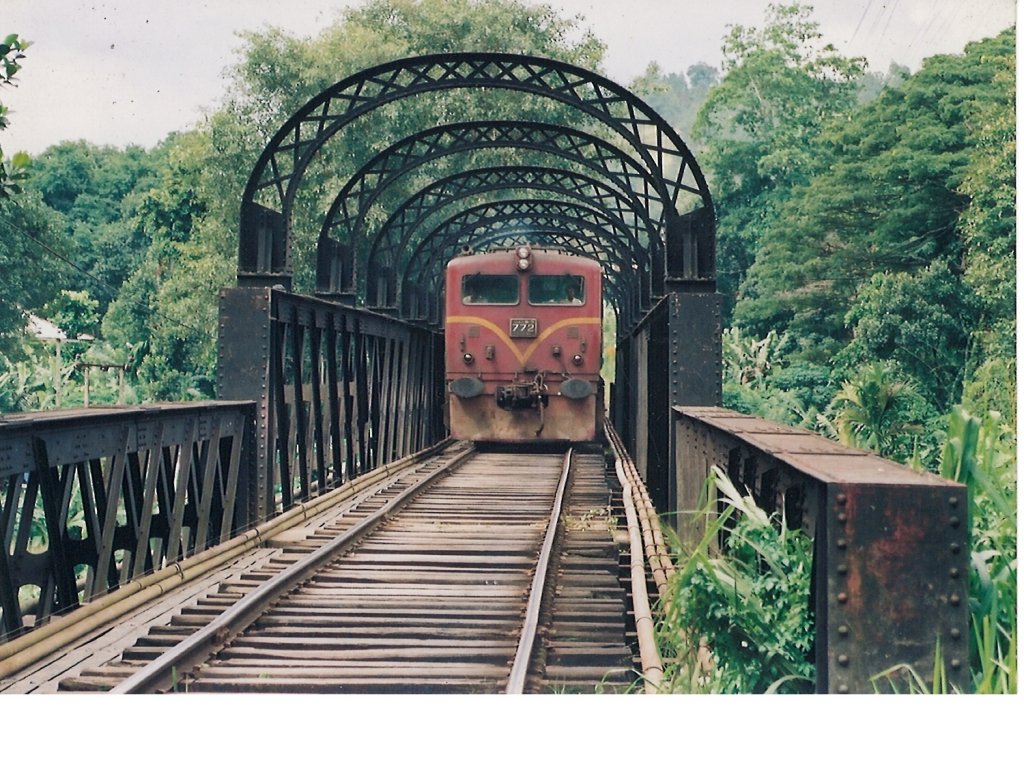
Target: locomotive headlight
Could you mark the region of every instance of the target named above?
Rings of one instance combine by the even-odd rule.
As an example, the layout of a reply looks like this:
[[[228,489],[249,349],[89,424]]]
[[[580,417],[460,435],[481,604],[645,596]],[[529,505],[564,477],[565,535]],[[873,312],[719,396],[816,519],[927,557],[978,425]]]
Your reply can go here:
[[[517,267],[519,271],[526,271],[530,268],[531,262],[530,260],[532,255],[531,249],[527,246],[520,246],[516,251]]]
[[[577,366],[581,366],[583,363],[583,357],[579,354],[577,354],[572,357],[572,362]]]
[[[463,359],[466,365],[472,365],[475,359],[472,354],[467,352],[463,355]]]

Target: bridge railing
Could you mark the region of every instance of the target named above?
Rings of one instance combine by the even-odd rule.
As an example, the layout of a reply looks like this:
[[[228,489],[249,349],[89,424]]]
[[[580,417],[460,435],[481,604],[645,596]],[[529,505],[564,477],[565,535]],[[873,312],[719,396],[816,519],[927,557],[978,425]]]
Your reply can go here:
[[[965,487],[839,444],[808,431],[719,408],[679,407],[674,409],[676,510],[694,510],[712,464],[726,472],[737,488],[744,489],[781,525],[801,529],[813,539],[814,561],[811,602],[815,619],[816,686],[822,692],[869,692],[887,689],[887,682],[873,683],[871,678],[900,665],[908,665],[929,682],[939,653],[949,683],[961,690],[968,690],[968,521]],[[683,513],[677,523],[684,546],[700,540],[702,519]]]
[[[432,329],[337,303],[266,288],[229,288],[221,292],[218,397],[229,400],[250,399],[257,402],[256,451],[251,480],[257,520],[267,519],[299,500],[307,499],[389,462],[424,449],[443,438],[443,338]]]
[[[247,402],[200,403],[56,411],[0,416],[0,618],[0,638],[9,639],[54,614],[75,607],[142,575],[215,545],[251,523],[244,484],[239,484],[240,473],[251,458],[255,405]]]

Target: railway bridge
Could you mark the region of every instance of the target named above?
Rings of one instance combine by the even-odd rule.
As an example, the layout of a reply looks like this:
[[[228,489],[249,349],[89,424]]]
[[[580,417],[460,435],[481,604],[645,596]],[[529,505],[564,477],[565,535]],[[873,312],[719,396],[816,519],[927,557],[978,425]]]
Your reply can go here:
[[[965,489],[793,428],[728,411],[721,407],[721,298],[716,289],[714,205],[698,162],[673,129],[635,94],[593,72],[525,54],[465,53],[424,56],[387,63],[349,76],[314,97],[271,136],[251,173],[241,201],[237,284],[220,292],[217,401],[50,412],[0,417],[0,680],[0,690],[16,693],[20,674],[76,643],[60,631],[77,617],[91,616],[92,629],[118,617],[128,595],[138,607],[201,563],[227,561],[259,544],[286,548],[281,521],[312,518],[342,497],[369,503],[368,482],[408,483],[406,465],[417,458],[447,456],[443,367],[443,269],[459,252],[531,242],[587,256],[602,263],[609,325],[614,328],[614,376],[607,393],[608,433],[623,494],[619,508],[647,521],[628,535],[661,539],[653,509],[687,548],[704,539],[705,521],[693,513],[713,465],[780,522],[813,538],[814,574],[808,603],[815,619],[816,690],[823,692],[870,692],[877,672],[905,663],[930,680],[938,652],[951,684],[967,688],[967,530]],[[644,618],[635,598],[663,582],[664,551],[634,559],[633,615]],[[477,470],[495,484],[509,472],[525,494],[535,468],[509,456],[497,469]],[[494,535],[473,545],[479,571],[510,555]],[[389,690],[374,667],[353,690]],[[220,624],[207,633],[207,644],[236,631]],[[375,565],[398,592],[401,575]],[[358,632],[387,635],[386,625],[360,625]],[[484,666],[481,643],[466,652]],[[385,583],[375,599],[391,599]]]

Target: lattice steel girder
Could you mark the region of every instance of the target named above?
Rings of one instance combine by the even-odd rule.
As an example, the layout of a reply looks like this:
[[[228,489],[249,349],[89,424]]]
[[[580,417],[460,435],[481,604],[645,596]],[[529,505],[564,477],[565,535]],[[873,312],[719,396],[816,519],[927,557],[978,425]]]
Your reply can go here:
[[[250,425],[254,417],[252,402],[217,402],[64,411],[7,415],[0,424],[0,602],[2,633],[17,634],[23,630],[22,588],[31,585],[40,589],[33,611],[36,625],[57,612],[78,606],[80,591],[88,600],[160,566],[218,543],[248,523],[244,497],[236,491],[244,455],[253,450]],[[32,542],[31,533],[41,522],[47,530],[45,542]],[[71,513],[75,506],[82,512],[78,522]]]
[[[370,250],[370,272],[374,266],[394,265],[396,256],[405,250],[416,229],[442,209],[474,196],[496,191],[515,189],[537,190],[576,199],[630,225],[636,240],[644,239],[649,244],[657,241],[659,237],[655,222],[645,218],[643,210],[636,207],[636,197],[631,201],[610,186],[590,177],[561,169],[537,166],[510,167],[504,166],[469,170],[442,179],[426,187],[399,207],[381,228]]]
[[[719,408],[675,408],[677,509],[695,509],[699,490],[713,464],[728,472],[737,487],[750,493],[767,512],[814,537],[814,590],[816,685],[820,692],[857,693],[891,691],[888,671],[896,670],[896,683],[907,683],[902,671],[908,666],[930,686],[939,655],[948,684],[967,692],[971,683],[968,659],[969,526],[966,487],[889,461],[867,452],[838,444],[811,432]],[[695,518],[682,521],[681,540],[690,542],[701,533],[702,523]]]
[[[218,395],[251,398],[258,402],[258,456],[249,472],[257,489],[263,518],[280,511],[275,495],[280,494],[280,508],[346,481],[397,457],[426,447],[442,437],[441,339],[437,333],[391,318],[321,300],[264,288],[235,288],[222,291],[218,375]]]
[[[335,198],[325,218],[320,237],[321,243],[327,238],[345,242],[353,240],[364,229],[366,213],[386,188],[410,171],[441,158],[482,149],[512,148],[554,156],[583,167],[642,201],[648,220],[660,222],[663,218],[664,202],[658,191],[659,180],[656,174],[623,149],[601,138],[574,128],[530,121],[480,121],[437,126],[412,135],[392,145],[371,159],[352,176]]]

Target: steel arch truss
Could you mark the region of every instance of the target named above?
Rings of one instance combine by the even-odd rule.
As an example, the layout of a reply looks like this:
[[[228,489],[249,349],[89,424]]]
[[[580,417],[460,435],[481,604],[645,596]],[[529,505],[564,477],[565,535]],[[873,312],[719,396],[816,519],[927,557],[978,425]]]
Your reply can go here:
[[[602,263],[611,261],[632,262],[634,256],[644,253],[644,246],[623,223],[601,211],[578,204],[540,199],[518,199],[484,204],[461,212],[442,223],[426,236],[414,250],[404,267],[403,280],[421,279],[455,255],[455,249],[460,245],[476,246],[476,240],[482,232],[500,231],[503,227],[548,226],[552,224],[575,223],[581,231],[600,233],[606,256]]]
[[[463,172],[430,185],[412,197],[396,211],[380,230],[370,251],[369,273],[376,273],[383,267],[401,268],[417,230],[443,210],[470,198],[488,193],[517,189],[536,190],[574,200],[620,221],[628,227],[634,239],[649,248],[659,237],[655,222],[645,218],[643,211],[636,208],[637,201],[628,199],[619,191],[595,179],[569,171],[535,166],[520,167],[492,167]]]
[[[655,191],[665,211],[667,279],[708,281],[714,280],[713,209],[710,192],[695,159],[673,129],[652,109],[626,89],[594,73],[566,63],[525,55],[489,53],[452,53],[411,58],[380,65],[354,75],[323,91],[292,116],[267,145],[252,173],[243,195],[239,261],[239,284],[266,284],[291,275],[290,220],[293,202],[311,161],[330,138],[360,117],[384,105],[419,94],[465,88],[511,90],[558,102],[580,113],[581,121],[599,124],[614,133],[656,173]]]
[[[548,247],[598,260],[604,264],[605,294],[621,323],[630,324],[640,310],[639,298],[634,294],[637,282],[635,272],[640,271],[636,265],[628,266],[605,260],[610,243],[599,233],[582,230],[575,221],[564,217],[528,218],[521,220],[502,220],[496,216],[490,223],[490,229],[476,221],[474,228],[455,236],[456,241],[471,237],[473,251],[494,248],[512,248],[527,241],[544,243]],[[442,299],[444,288],[444,268],[437,268],[422,281],[404,280],[399,297],[403,318],[437,323],[441,321]],[[452,252],[443,262],[456,255]]]
[[[336,197],[325,218],[318,241],[317,270],[317,293],[326,296],[354,295],[363,275],[357,274],[374,252],[366,253],[364,238],[368,213],[386,191],[416,169],[447,156],[489,149],[515,149],[562,160],[574,169],[614,186],[633,201],[632,207],[641,213],[650,231],[663,229],[664,210],[661,199],[654,193],[657,177],[626,151],[600,138],[579,130],[537,122],[489,121],[441,126],[409,136],[376,155],[351,177]],[[657,233],[659,258],[650,278],[659,293],[663,275],[661,235]]]
[[[572,250],[600,261],[609,280],[619,280],[620,276],[629,275],[631,279],[630,291],[636,292],[640,282],[635,273],[645,271],[647,260],[644,246],[622,222],[604,212],[575,203],[540,199],[517,199],[488,203],[465,210],[442,222],[423,238],[401,269],[385,268],[370,276],[369,296],[378,306],[402,309],[404,315],[437,319],[436,311],[426,310],[417,287],[428,284],[439,287],[444,265],[464,247],[475,250],[498,244],[526,240],[536,243],[553,244],[550,235],[575,236],[583,246],[574,246]],[[642,298],[638,295],[632,304],[639,305]],[[392,286],[401,286],[401,293],[395,293]]]

